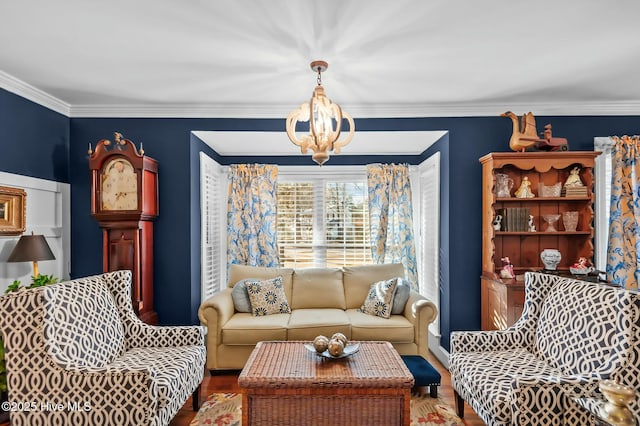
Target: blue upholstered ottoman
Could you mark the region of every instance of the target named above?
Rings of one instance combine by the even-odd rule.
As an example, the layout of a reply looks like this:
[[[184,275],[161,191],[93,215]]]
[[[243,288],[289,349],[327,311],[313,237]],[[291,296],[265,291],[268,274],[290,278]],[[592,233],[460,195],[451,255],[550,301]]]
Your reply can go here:
[[[430,363],[421,356],[417,355],[403,355],[401,356],[407,367],[414,377],[415,382],[414,387],[423,386],[429,386],[430,390],[430,397],[437,398],[437,388],[441,383],[441,375]]]

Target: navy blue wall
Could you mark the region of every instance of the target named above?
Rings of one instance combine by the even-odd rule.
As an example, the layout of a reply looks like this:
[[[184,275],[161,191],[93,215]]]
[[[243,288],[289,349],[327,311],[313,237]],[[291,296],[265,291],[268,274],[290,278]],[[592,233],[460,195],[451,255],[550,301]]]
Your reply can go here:
[[[76,277],[101,272],[101,231],[90,215],[90,195],[87,145],[104,138],[112,138],[115,130],[137,143],[144,143],[146,153],[159,161],[160,216],[155,224],[154,241],[155,266],[154,270],[155,307],[163,324],[187,324],[197,322],[200,286],[199,164],[198,153],[204,151],[224,164],[259,161],[283,164],[313,164],[308,156],[281,157],[233,157],[221,158],[191,134],[191,130],[242,131],[284,131],[284,119],[173,119],[67,118],[0,89],[0,170],[71,183],[72,201],[72,276]],[[491,151],[507,151],[512,122],[500,117],[356,119],[358,131],[385,131],[448,130],[448,135],[420,156],[390,157],[333,156],[330,164],[364,164],[377,161],[418,163],[436,151],[441,151],[442,192],[441,197],[441,240],[442,270],[441,289],[443,346],[448,349],[449,332],[453,330],[478,329],[480,324],[479,279],[481,272],[481,167],[477,159]],[[595,116],[591,117],[538,117],[539,128],[552,122],[554,135],[568,138],[571,150],[593,150],[593,137],[640,133],[640,117]]]
[[[69,182],[68,160],[69,138],[69,119],[63,115],[0,88],[0,171],[62,182]]]
[[[101,138],[113,139],[113,132],[118,131],[136,144],[144,143],[145,154],[159,161],[159,192],[160,214],[154,225],[154,306],[161,324],[189,324],[197,322],[197,304],[195,298],[199,299],[200,285],[199,258],[199,189],[193,189],[194,179],[199,179],[199,168],[198,151],[203,150],[213,156],[217,155],[196,138],[192,138],[191,130],[213,130],[230,131],[237,130],[282,131],[284,124],[281,120],[193,119],[128,119],[108,118],[104,119],[74,118],[71,123],[70,171],[72,204],[72,278],[102,272],[102,236],[96,221],[90,216],[90,179],[87,150],[88,143],[96,144]],[[197,261],[197,274],[194,266]]]

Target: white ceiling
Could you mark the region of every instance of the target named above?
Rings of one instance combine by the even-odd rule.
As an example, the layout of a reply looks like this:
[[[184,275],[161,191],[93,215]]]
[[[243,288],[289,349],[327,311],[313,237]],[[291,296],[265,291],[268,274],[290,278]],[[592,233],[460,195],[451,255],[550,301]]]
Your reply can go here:
[[[321,0],[132,0],[22,0],[0,2],[0,86],[74,117],[91,116],[283,117],[310,97],[316,77],[309,67],[310,60],[323,59],[330,63],[322,81],[328,96],[357,118],[380,117],[497,115],[509,108],[518,114],[531,110],[537,115],[640,114],[640,36],[638,30],[639,0],[602,1],[598,0]]]

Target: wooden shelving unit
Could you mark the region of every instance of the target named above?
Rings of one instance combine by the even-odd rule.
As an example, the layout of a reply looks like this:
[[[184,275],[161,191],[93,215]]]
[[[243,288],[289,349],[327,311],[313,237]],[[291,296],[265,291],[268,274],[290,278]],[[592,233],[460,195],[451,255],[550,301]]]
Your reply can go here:
[[[482,329],[505,329],[520,317],[524,301],[524,285],[522,275],[527,271],[544,269],[539,254],[545,248],[556,248],[562,253],[562,259],[558,269],[565,272],[581,256],[593,261],[593,201],[593,169],[598,152],[509,152],[491,153],[480,158],[483,170],[483,238],[481,290],[482,298]],[[526,207],[533,216],[536,232],[521,231],[515,232],[494,230],[493,221],[498,209]],[[564,183],[575,166],[580,167],[580,178],[587,188],[587,196],[575,197],[540,197],[539,184],[551,186],[559,182]],[[525,176],[529,179],[535,198],[495,197],[496,173],[506,174],[514,181],[512,196]],[[565,231],[561,217],[555,226],[558,232],[546,232],[546,224],[541,216],[549,214],[561,214],[567,211],[579,211],[579,219],[576,231]],[[517,279],[506,280],[499,277],[503,257],[508,256],[513,264]]]

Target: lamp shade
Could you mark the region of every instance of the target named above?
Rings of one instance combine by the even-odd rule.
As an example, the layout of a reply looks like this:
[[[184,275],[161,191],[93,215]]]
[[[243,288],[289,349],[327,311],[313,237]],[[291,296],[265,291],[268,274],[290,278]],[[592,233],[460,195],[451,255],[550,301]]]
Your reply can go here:
[[[7,260],[7,262],[23,262],[32,261],[55,260],[55,257],[43,235],[22,235]]]

